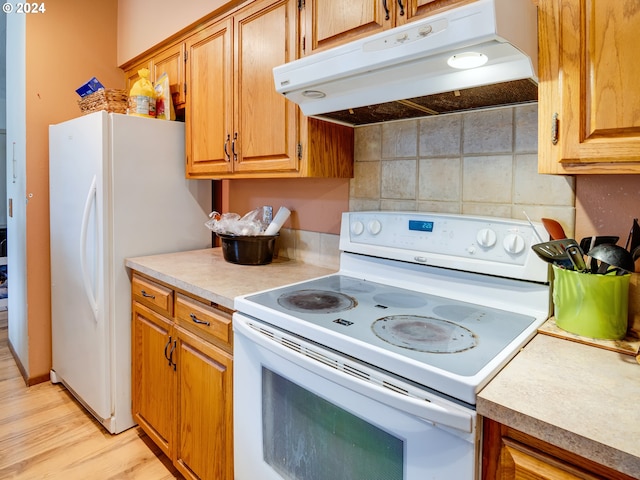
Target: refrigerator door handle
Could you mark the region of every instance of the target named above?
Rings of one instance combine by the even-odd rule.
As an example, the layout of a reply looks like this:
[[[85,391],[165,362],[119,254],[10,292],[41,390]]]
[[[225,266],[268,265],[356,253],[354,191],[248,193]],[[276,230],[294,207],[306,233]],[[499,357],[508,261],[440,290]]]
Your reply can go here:
[[[94,315],[94,320],[98,323],[98,307],[96,299],[91,287],[91,282],[86,264],[86,254],[87,232],[91,207],[96,201],[97,187],[97,179],[94,175],[85,203],[80,234],[80,259],[84,290]]]

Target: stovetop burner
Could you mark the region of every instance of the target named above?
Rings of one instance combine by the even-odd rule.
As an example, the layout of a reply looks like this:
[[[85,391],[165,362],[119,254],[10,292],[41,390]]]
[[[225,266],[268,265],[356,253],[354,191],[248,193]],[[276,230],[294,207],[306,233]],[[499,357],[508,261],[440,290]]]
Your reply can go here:
[[[456,353],[465,351],[475,347],[477,343],[476,335],[469,329],[446,320],[414,315],[396,315],[377,319],[372,326],[373,331],[380,339],[400,347],[423,352],[434,353]]]
[[[532,316],[496,309],[338,274],[247,296],[248,301],[263,306],[259,315],[264,318],[267,311],[277,312],[276,326],[285,325],[287,330],[305,335],[307,325],[333,332],[336,346],[327,345],[351,355],[349,344],[337,340],[349,338],[366,345],[373,350],[379,349],[462,375],[474,375],[535,320]],[[431,333],[426,333],[425,323],[431,324]]]
[[[303,289],[283,294],[277,300],[278,304],[284,308],[291,311],[323,314],[340,312],[354,308],[357,304],[356,300],[351,297],[341,293],[323,290],[309,289]]]

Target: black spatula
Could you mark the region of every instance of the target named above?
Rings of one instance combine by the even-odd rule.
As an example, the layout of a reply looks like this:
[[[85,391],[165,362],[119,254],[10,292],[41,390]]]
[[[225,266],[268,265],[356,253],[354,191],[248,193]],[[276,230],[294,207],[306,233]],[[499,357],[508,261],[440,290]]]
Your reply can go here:
[[[570,247],[579,247],[578,243],[573,239],[560,239],[533,245],[531,247],[536,254],[544,261],[555,264],[559,266],[568,266],[572,260],[566,250]]]

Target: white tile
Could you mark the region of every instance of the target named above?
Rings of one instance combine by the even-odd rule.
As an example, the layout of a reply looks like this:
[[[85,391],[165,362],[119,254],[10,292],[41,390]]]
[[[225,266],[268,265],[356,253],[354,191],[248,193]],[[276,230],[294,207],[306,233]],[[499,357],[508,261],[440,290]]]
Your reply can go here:
[[[485,110],[473,112],[465,113],[463,117],[464,121],[463,128],[463,150],[464,154],[484,154],[512,152],[513,146],[513,108],[498,108],[500,109]]]
[[[461,161],[459,157],[456,158],[442,158],[420,159],[418,165],[419,165],[418,186],[418,199],[435,201],[454,202],[460,201],[461,185]]]
[[[418,120],[406,120],[396,122],[382,123],[382,159],[417,157],[418,125]]]
[[[465,157],[463,161],[463,189],[462,196],[464,202],[495,203],[511,204],[512,198],[513,160],[512,155],[495,155],[492,156]]]
[[[429,117],[421,119],[419,123],[419,155],[422,157],[447,156],[459,156],[461,152],[462,124],[462,114],[450,114],[439,116]]]
[[[515,115],[515,152],[537,152],[538,144],[538,103],[531,104],[515,107],[514,111]]]
[[[382,161],[381,195],[383,199],[416,199],[416,184],[417,164],[417,160],[390,160],[388,161]]]
[[[379,124],[369,126],[354,128],[354,158],[356,162],[376,160],[380,160],[382,149],[382,126]]]
[[[522,204],[568,206],[573,207],[575,203],[575,194],[574,189],[575,179],[571,176],[543,175],[537,173],[537,167],[538,159],[537,154],[524,154],[515,156],[514,189],[514,203]]]

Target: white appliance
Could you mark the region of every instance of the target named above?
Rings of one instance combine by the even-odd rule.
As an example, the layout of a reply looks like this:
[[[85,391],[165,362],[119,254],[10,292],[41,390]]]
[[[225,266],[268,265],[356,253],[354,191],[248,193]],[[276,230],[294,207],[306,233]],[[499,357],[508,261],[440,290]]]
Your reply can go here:
[[[475,410],[477,392],[532,338],[549,313],[548,267],[530,248],[544,232],[542,225],[512,219],[412,212],[344,212],[340,237],[340,269],[336,274],[236,298],[234,317],[234,413],[235,479],[240,480],[326,480],[340,478],[421,480],[480,479],[481,424]]]
[[[211,233],[205,226],[211,206],[211,182],[185,180],[184,123],[98,112],[49,127],[51,292],[52,322],[52,383],[62,382],[87,409],[112,433],[118,433],[135,425],[131,413],[131,306],[130,279],[123,261],[127,257],[201,248],[211,246]]]
[[[477,0],[438,14],[362,39],[305,57],[274,68],[273,72],[276,91],[298,104],[305,115],[314,115],[365,106],[521,79],[534,79],[537,83],[537,8],[531,0]],[[469,69],[459,69],[448,66],[448,59],[454,55],[470,53],[486,55],[487,61],[484,65]]]

